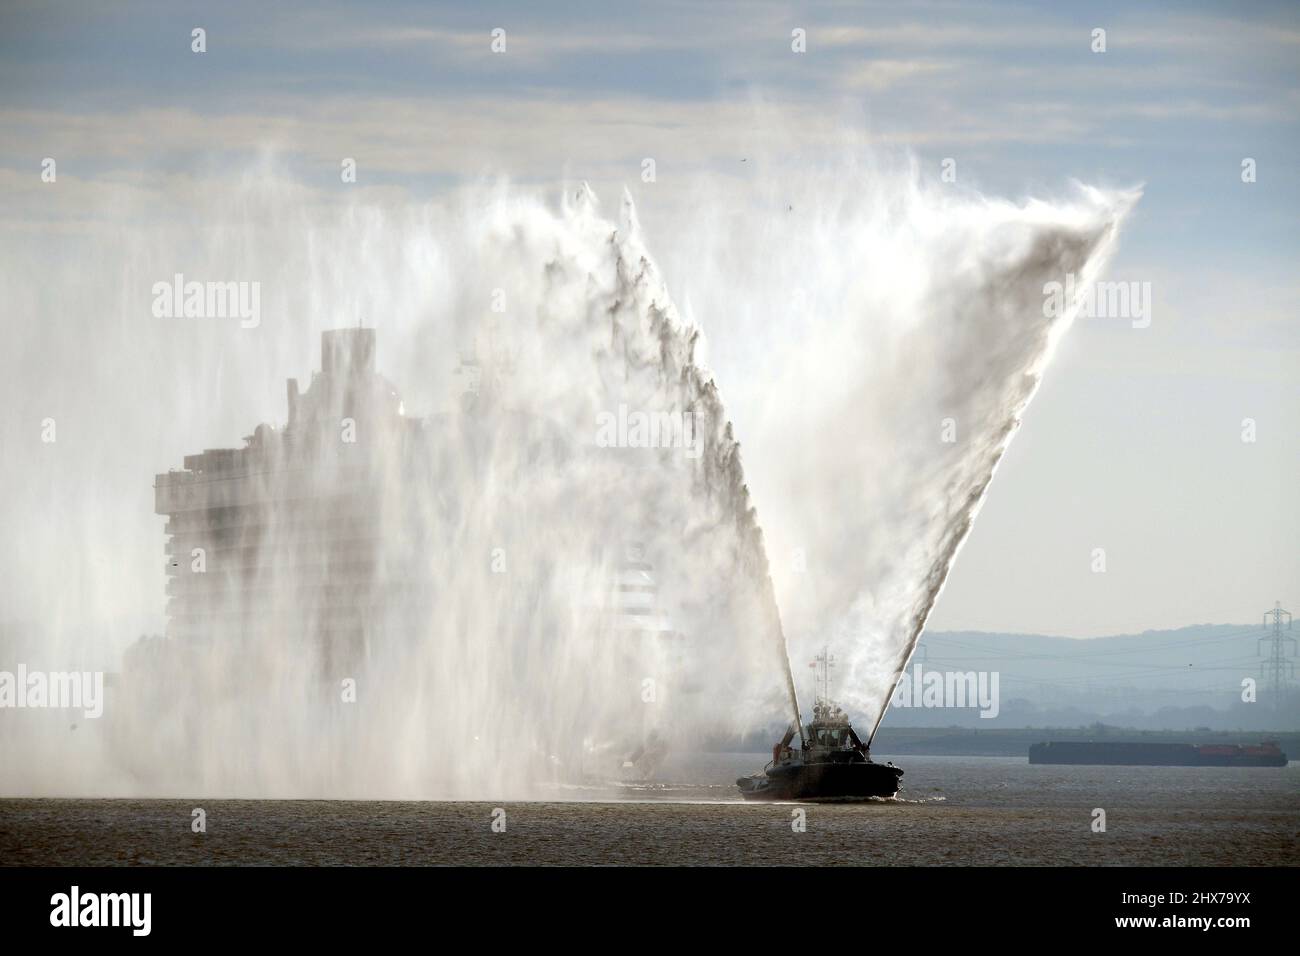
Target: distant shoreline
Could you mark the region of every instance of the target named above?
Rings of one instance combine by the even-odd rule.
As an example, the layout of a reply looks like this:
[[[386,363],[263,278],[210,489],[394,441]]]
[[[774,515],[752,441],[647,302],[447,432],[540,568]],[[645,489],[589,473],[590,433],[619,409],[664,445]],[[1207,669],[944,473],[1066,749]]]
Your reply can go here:
[[[1106,725],[1102,727],[969,729],[952,727],[897,728],[884,725],[873,744],[873,752],[892,755],[943,756],[1010,756],[1027,757],[1029,745],[1045,741],[1125,740],[1197,744],[1257,744],[1264,740],[1275,740],[1290,757],[1300,757],[1300,730],[1275,732],[1251,731],[1144,730]],[[709,748],[710,752],[762,753],[771,750],[761,739],[749,738],[727,744],[719,742]]]

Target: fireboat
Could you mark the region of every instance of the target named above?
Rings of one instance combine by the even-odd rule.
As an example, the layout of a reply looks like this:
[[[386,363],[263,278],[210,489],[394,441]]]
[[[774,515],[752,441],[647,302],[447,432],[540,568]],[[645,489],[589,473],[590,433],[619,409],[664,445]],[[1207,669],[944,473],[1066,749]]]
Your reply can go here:
[[[873,797],[893,797],[897,792],[903,771],[890,763],[882,764],[871,760],[868,745],[861,741],[843,710],[824,693],[815,700],[812,721],[806,726],[798,750],[790,746],[799,727],[791,723],[780,741],[774,746],[772,759],[761,772],[737,779],[737,786],[746,800],[785,800],[827,802],[857,800]],[[821,685],[829,691],[829,670],[834,660],[824,651],[814,662],[821,671]]]

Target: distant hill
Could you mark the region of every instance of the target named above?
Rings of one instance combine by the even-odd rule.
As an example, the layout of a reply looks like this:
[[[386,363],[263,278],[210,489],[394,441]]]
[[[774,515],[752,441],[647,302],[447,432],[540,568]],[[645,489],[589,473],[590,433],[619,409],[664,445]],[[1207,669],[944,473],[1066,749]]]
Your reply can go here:
[[[979,632],[936,632],[924,634],[910,668],[928,672],[997,672],[999,679],[999,712],[995,718],[981,718],[975,708],[892,707],[885,720],[884,727],[1078,727],[1098,722],[1141,729],[1288,730],[1300,728],[1300,692],[1294,683],[1275,701],[1264,678],[1258,641],[1267,635],[1260,624],[1250,625],[1200,625],[1173,630],[1087,639]],[[1243,680],[1256,681],[1256,703],[1243,702]]]

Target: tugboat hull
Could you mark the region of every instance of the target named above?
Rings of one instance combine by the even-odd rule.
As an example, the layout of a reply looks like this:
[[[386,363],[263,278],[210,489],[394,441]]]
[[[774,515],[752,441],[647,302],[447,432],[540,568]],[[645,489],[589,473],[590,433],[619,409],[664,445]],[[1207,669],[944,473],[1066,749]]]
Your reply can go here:
[[[902,769],[872,762],[850,763],[793,763],[774,766],[765,773],[737,779],[737,785],[746,800],[840,801],[878,797],[892,797],[898,792]]]

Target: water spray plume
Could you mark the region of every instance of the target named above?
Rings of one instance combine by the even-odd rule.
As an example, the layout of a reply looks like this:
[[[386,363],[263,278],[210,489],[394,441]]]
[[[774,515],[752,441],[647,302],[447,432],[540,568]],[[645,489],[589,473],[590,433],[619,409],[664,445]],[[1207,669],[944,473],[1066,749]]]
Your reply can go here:
[[[122,651],[128,640],[105,627],[160,606],[159,521],[149,521],[148,474],[178,467],[184,455],[250,437],[249,448],[269,467],[258,493],[279,501],[307,482],[316,491],[241,545],[267,573],[258,595],[231,586],[213,609],[240,629],[137,642],[107,703],[108,731],[75,746],[41,731],[15,740],[0,786],[6,792],[206,793],[243,796],[526,797],[577,774],[616,772],[649,737],[677,749],[799,718],[790,657],[829,642],[846,668],[840,694],[876,727],[1070,314],[1043,318],[1043,284],[1073,272],[1085,285],[1102,267],[1135,196],[1081,189],[1071,202],[1015,204],[927,191],[910,175],[780,179],[780,217],[762,206],[723,216],[724,201],[699,202],[673,220],[662,273],[627,195],[611,219],[586,187],[569,188],[557,204],[505,184],[468,187],[442,203],[329,203],[265,171],[235,186],[205,185],[189,217],[128,230],[92,231],[86,267],[52,276],[95,321],[79,331],[78,350],[111,357],[112,375],[65,381],[64,419],[125,422],[111,447],[71,445],[46,489],[69,503],[55,514],[31,487],[6,505],[16,536],[39,529],[49,551],[5,576],[15,618],[46,620],[41,645],[52,658],[82,661],[94,640]],[[197,276],[260,280],[264,319],[257,328],[149,317],[148,289],[180,269]],[[356,327],[360,315],[374,331],[377,351],[359,378],[322,372],[290,423],[281,380],[306,369],[321,331]],[[67,477],[79,459],[143,515],[128,535]],[[326,548],[307,561],[301,528],[351,520],[360,528],[348,563]],[[662,626],[629,628],[610,610],[610,593],[650,592]],[[55,323],[29,330],[25,348],[66,349],[66,330]],[[678,428],[675,441],[637,441],[635,415]],[[75,606],[60,601],[70,555],[85,586]],[[343,418],[356,425],[356,445],[328,444]],[[323,493],[349,483],[353,514]],[[684,316],[673,303],[664,274],[690,299]],[[960,440],[939,441],[940,420],[954,420]],[[6,468],[39,468],[19,449]],[[604,420],[617,420],[617,442],[602,439]],[[355,704],[339,701],[343,680],[353,681]],[[718,367],[705,366],[703,325]],[[806,557],[807,572],[784,558],[796,550]],[[775,205],[777,182],[758,187]]]
[[[991,483],[1056,347],[1074,319],[1077,302],[1052,317],[1044,309],[1046,285],[1073,276],[1080,290],[1094,282],[1114,250],[1121,225],[1141,194],[1076,186],[1067,201],[1010,203],[948,185],[925,185],[913,169],[850,166],[766,182],[769,226],[743,230],[726,221],[689,232],[668,271],[710,327],[719,379],[747,446],[747,471],[770,550],[778,597],[793,658],[803,660],[828,641],[843,664],[837,695],[875,731]],[[733,363],[721,343],[743,343],[744,359]]]

